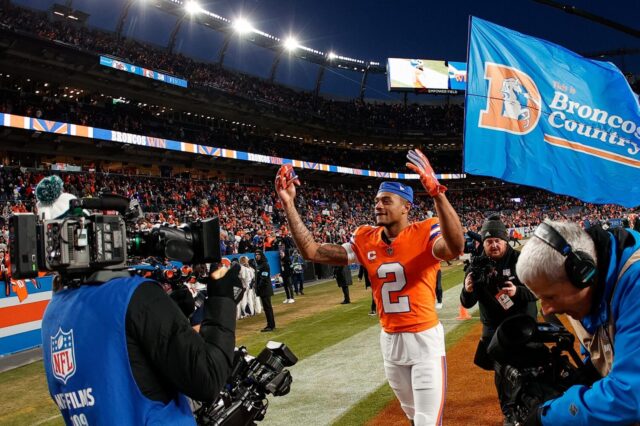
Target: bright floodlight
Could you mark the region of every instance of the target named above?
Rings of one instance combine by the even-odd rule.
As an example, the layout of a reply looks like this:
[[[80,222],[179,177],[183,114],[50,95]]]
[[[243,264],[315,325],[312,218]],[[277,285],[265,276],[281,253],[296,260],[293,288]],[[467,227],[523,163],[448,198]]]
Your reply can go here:
[[[331,60],[335,59],[338,56],[333,52],[332,51],[328,53],[328,59]]]
[[[237,18],[233,23],[233,27],[236,32],[240,34],[245,34],[253,31],[253,28],[250,22],[244,18]]]
[[[185,9],[190,15],[194,15],[202,11],[203,9],[196,1],[190,0],[185,3]]]
[[[299,47],[298,41],[294,38],[293,37],[289,37],[285,40],[284,45],[284,46],[287,50],[292,51]]]

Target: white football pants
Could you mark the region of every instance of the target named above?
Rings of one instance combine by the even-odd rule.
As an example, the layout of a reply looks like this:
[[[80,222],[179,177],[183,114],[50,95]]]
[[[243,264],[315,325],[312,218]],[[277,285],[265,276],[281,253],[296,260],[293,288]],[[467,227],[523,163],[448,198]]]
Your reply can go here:
[[[446,391],[446,362],[443,325],[439,323],[436,327],[417,333],[387,333],[383,330],[380,336],[380,340],[386,376],[407,417],[414,421],[415,426],[428,426],[441,425]]]

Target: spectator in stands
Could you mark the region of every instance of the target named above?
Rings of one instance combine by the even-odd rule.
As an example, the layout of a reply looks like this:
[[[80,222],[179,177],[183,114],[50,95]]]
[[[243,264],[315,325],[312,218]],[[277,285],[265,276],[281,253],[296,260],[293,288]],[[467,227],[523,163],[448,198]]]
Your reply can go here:
[[[238,253],[250,253],[254,251],[254,247],[251,241],[251,237],[249,233],[245,233],[242,237],[238,247]]]
[[[263,250],[264,248],[264,240],[262,234],[263,234],[262,230],[258,230],[254,236],[253,235],[252,243],[255,250]]]

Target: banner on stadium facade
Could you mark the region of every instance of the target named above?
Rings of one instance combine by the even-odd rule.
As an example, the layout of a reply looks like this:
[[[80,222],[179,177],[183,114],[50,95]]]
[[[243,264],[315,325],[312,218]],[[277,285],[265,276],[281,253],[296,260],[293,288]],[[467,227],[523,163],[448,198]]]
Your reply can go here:
[[[135,65],[130,64],[110,57],[100,56],[100,64],[104,66],[118,70],[123,71],[170,84],[179,86],[185,88],[188,86],[188,81],[171,75],[162,73]]]
[[[613,64],[584,58],[560,46],[472,17],[470,26],[467,92],[465,102],[464,171],[472,174],[492,176],[511,182],[543,188],[559,194],[574,196],[584,201],[598,203],[615,203],[629,208],[640,204],[640,105],[623,74]]]
[[[372,177],[379,177],[391,179],[401,179],[414,180],[418,179],[418,174],[375,171],[344,167],[300,160],[283,158],[191,143],[104,129],[15,115],[0,112],[0,126],[24,129],[40,132],[60,134],[148,147],[188,153],[275,165],[290,164],[297,168]],[[464,179],[466,174],[437,174],[437,179]]]
[[[34,347],[40,346],[42,342],[41,333],[41,321],[45,310],[52,296],[53,274],[32,279],[22,280],[12,280],[8,286],[4,281],[0,281],[0,285],[8,290],[0,292],[0,357]]]

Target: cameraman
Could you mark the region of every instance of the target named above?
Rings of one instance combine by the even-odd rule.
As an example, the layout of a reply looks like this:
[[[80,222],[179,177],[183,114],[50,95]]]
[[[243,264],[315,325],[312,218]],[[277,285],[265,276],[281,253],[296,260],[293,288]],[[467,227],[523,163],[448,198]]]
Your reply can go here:
[[[640,233],[629,229],[617,228],[606,231],[598,224],[585,231],[575,223],[546,221],[537,228],[533,236],[523,249],[517,265],[517,271],[529,288],[540,297],[543,314],[567,314],[587,356],[584,363],[591,362],[602,378],[589,387],[581,385],[572,386],[560,397],[547,401],[528,419],[526,424],[561,425],[627,425],[640,423],[640,308]]]
[[[112,276],[103,282],[91,278],[78,287],[65,287],[54,293],[42,319],[43,359],[50,393],[67,424],[110,424],[129,425],[152,424],[196,425],[186,396],[199,401],[210,401],[216,398],[229,376],[233,359],[235,340],[235,306],[232,287],[237,284],[240,265],[228,270],[221,268],[210,275],[208,285],[208,297],[204,304],[204,315],[199,333],[192,329],[187,319],[158,283],[124,271],[108,271]]]
[[[506,394],[504,383],[504,368],[487,353],[487,348],[497,328],[506,318],[524,313],[536,318],[536,298],[518,279],[515,272],[519,253],[508,245],[508,233],[504,224],[496,217],[492,217],[484,222],[480,232],[483,250],[479,256],[472,257],[460,296],[462,307],[470,308],[479,302],[480,316],[483,327],[482,336],[478,344],[473,362],[484,370],[495,370],[495,383],[504,419],[504,426],[515,424],[510,405],[510,395]]]

